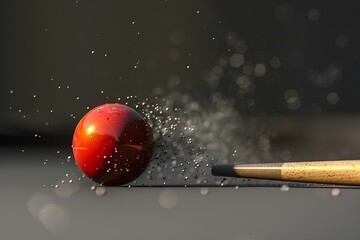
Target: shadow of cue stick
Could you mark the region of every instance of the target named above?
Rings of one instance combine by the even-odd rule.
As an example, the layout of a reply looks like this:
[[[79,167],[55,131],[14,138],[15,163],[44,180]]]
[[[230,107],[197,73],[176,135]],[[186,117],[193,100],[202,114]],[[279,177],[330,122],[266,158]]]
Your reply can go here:
[[[270,163],[249,164],[229,165],[214,165],[211,171],[214,176],[250,178],[274,180],[304,182],[334,184],[351,185],[360,185],[360,160],[335,160],[333,161],[320,161],[298,162]]]

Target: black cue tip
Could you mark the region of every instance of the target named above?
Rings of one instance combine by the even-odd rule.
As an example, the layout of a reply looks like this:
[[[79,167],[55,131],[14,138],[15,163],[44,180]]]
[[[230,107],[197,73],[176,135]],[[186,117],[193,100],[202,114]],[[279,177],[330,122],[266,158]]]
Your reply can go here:
[[[236,172],[233,165],[214,165],[211,170],[212,175],[217,176],[235,177],[239,177]]]

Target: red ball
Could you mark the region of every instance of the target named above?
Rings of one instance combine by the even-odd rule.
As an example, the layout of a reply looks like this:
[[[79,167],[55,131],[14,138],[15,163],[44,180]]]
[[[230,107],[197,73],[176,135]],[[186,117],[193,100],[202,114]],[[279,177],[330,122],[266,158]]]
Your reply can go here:
[[[97,107],[91,110],[81,119],[76,128],[74,133],[72,146],[75,159],[78,166],[86,176],[98,183],[108,185],[120,185],[128,183],[137,178],[147,167],[152,156],[153,148],[153,137],[151,129],[147,123],[141,116],[141,115],[131,108],[124,105],[113,103],[115,104],[105,104]]]

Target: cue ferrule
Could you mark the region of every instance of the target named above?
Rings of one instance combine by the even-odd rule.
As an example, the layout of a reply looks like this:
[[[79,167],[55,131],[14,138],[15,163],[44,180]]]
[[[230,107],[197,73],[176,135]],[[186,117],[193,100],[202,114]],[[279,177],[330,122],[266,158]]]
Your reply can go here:
[[[251,164],[229,165],[217,165],[213,166],[212,170],[212,174],[215,176],[242,177],[245,178],[256,178],[267,179],[282,180],[281,175],[281,171],[282,163],[270,163],[266,164]]]
[[[236,172],[233,165],[216,165],[212,167],[211,171],[212,175],[217,176],[237,177],[239,177],[239,176]]]

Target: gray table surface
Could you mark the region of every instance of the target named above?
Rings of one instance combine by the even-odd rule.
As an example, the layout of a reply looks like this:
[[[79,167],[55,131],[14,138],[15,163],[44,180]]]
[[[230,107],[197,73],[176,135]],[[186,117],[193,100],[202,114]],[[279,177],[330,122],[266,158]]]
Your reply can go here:
[[[359,208],[360,191],[356,189],[340,189],[340,195],[330,187],[314,188],[247,187],[243,184],[239,187],[168,187],[107,187],[105,194],[101,196],[101,187],[98,192],[90,190],[93,183],[85,178],[75,181],[82,173],[60,163],[64,153],[57,154],[53,149],[27,149],[23,152],[19,149],[5,149],[1,148],[0,178],[3,185],[0,189],[0,239],[218,239],[249,239],[360,239],[359,219],[360,207]],[[62,179],[66,181],[58,189],[50,186]],[[43,164],[46,155],[58,160]],[[75,179],[70,185],[68,179]],[[65,173],[71,173],[67,178]]]

